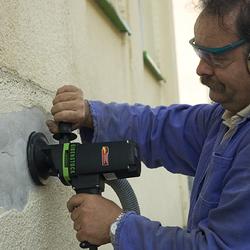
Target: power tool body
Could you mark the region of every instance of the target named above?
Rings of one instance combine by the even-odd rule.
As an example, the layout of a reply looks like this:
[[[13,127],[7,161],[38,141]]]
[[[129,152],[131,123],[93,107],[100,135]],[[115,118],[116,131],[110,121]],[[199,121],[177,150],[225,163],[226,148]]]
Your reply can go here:
[[[132,140],[86,144],[74,143],[69,142],[77,136],[71,133],[71,125],[67,123],[59,123],[59,134],[54,135],[55,139],[59,140],[59,144],[53,145],[49,145],[45,135],[41,133],[33,132],[29,137],[27,148],[27,153],[28,165],[32,178],[36,184],[42,186],[48,184],[50,176],[57,176],[64,185],[70,186],[78,193],[100,194],[104,191],[105,181],[135,177],[140,176],[141,168],[140,155],[140,151],[136,142]],[[88,248],[92,250],[99,248],[86,242],[83,242],[79,245],[83,248]]]

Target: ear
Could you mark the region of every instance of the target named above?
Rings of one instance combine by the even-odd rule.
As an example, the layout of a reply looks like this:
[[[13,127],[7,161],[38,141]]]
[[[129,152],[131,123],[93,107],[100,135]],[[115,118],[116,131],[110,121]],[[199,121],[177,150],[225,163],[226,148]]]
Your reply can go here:
[[[247,65],[248,71],[250,74],[250,52],[247,58]]]

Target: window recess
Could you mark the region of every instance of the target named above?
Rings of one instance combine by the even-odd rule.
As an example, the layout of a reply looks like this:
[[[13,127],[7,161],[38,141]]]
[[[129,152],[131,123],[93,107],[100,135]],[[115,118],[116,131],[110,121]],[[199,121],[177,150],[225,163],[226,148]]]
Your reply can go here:
[[[140,16],[141,32],[142,40],[143,56],[144,62],[147,67],[158,81],[166,82],[166,80],[163,76],[159,66],[160,64],[160,57],[161,55],[159,45],[159,37],[157,13],[156,3],[152,0],[138,0],[139,6]]]

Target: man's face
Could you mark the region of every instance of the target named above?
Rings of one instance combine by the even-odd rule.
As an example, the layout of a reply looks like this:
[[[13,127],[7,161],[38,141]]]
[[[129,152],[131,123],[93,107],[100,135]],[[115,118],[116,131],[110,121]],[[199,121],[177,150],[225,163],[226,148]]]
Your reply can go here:
[[[242,45],[234,49],[233,48],[234,61],[225,67],[217,67],[209,62],[208,60],[201,58],[201,59],[196,71],[201,78],[202,83],[210,88],[210,96],[211,100],[220,103],[223,107],[232,112],[236,113],[246,107],[250,102],[250,74],[248,73],[246,61],[246,53]],[[240,39],[236,34],[234,26],[235,17],[233,13],[226,18],[227,30],[221,28],[218,18],[205,13],[201,13],[197,20],[194,28],[195,38],[195,44],[203,47],[214,48],[218,48],[235,43]]]

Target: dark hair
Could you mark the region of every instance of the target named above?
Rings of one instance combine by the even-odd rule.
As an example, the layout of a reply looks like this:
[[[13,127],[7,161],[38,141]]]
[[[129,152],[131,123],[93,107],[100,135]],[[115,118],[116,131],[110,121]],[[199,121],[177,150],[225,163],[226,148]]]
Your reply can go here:
[[[250,0],[200,0],[199,5],[201,9],[212,15],[218,15],[221,19],[223,24],[223,20],[225,16],[229,13],[233,11],[237,11],[236,26],[237,31],[238,35],[241,38],[245,38],[250,44]]]

